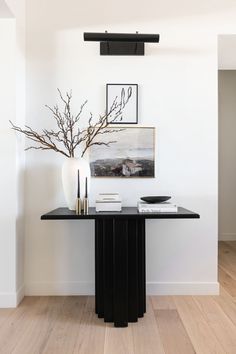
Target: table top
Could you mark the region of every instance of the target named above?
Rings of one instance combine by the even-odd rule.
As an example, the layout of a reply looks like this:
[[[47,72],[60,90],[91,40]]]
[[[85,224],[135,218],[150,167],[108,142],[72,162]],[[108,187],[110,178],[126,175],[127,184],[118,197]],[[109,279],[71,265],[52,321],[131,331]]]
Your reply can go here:
[[[43,220],[67,220],[76,219],[74,220],[81,219],[94,219],[115,218],[113,217],[120,218],[133,218],[138,219],[136,218],[145,219],[191,219],[200,218],[200,215],[196,213],[181,207],[178,207],[178,212],[166,213],[161,212],[157,213],[139,213],[136,207],[123,207],[121,212],[96,212],[95,208],[89,208],[89,214],[85,215],[77,215],[74,210],[73,212],[67,208],[63,208],[61,207],[42,215],[41,218]]]

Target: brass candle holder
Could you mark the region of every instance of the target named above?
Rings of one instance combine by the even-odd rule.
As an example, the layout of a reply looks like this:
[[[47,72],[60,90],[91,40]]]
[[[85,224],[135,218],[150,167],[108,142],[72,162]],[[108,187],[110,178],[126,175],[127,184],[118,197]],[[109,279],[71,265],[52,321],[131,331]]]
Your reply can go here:
[[[77,198],[76,201],[76,213],[77,215],[81,215],[82,211],[82,202],[81,198]]]
[[[77,191],[76,208],[76,213],[77,215],[81,215],[83,211],[83,214],[88,214],[89,210],[88,190],[88,179],[86,176],[85,181],[85,195],[84,199],[81,199],[80,196],[80,173],[78,169],[78,186]]]
[[[89,210],[89,206],[88,193],[88,179],[86,176],[85,181],[85,196],[83,202],[83,210],[84,214],[88,214]]]
[[[89,210],[89,202],[88,198],[84,198],[83,203],[83,212],[86,216],[88,214]]]

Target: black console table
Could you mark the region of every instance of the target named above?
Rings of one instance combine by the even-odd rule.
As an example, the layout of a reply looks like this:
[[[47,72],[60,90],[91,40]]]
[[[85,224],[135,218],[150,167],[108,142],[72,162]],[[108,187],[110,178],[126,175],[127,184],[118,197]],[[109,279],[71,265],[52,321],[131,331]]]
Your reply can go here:
[[[143,316],[146,310],[146,279],[145,275],[146,271],[145,258],[145,219],[185,219],[200,218],[199,214],[190,211],[179,207],[177,213],[139,213],[135,207],[124,207],[121,212],[101,212],[97,213],[94,208],[89,208],[89,215],[76,215],[76,213],[66,208],[59,208],[41,216],[41,220],[70,220],[91,219],[95,219],[95,310],[99,318],[104,318],[104,322],[114,322],[115,327],[124,327],[128,326],[128,322],[137,322],[138,318]]]

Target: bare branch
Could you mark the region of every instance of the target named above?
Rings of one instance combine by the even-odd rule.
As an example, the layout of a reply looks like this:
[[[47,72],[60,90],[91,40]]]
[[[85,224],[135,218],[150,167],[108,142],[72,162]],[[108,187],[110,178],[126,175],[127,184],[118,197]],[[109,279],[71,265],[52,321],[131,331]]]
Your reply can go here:
[[[98,117],[97,121],[93,122],[93,116],[91,112],[88,121],[88,127],[82,130],[79,126],[80,120],[84,107],[88,103],[85,101],[80,107],[79,111],[76,115],[72,115],[71,108],[72,92],[68,93],[68,92],[63,96],[62,92],[58,89],[59,96],[64,107],[60,110],[57,104],[52,107],[46,105],[46,107],[50,112],[56,123],[56,130],[50,129],[51,130],[43,129],[40,133],[26,125],[24,128],[14,125],[10,120],[11,128],[17,132],[25,135],[30,140],[39,145],[37,146],[31,146],[26,148],[26,150],[34,149],[39,150],[53,150],[67,157],[74,157],[76,148],[81,144],[85,145],[83,146],[82,157],[91,145],[103,145],[108,146],[116,141],[105,142],[97,140],[99,136],[124,130],[125,128],[108,129],[109,124],[115,122],[122,120],[122,113],[132,94],[132,88],[128,87],[127,94],[124,89],[122,89],[119,102],[116,96],[108,111]]]
[[[117,104],[117,98],[116,96],[109,110],[104,115],[100,116],[99,115],[99,120],[94,124],[92,124],[92,114],[90,115],[89,124],[87,130],[87,135],[85,147],[82,153],[82,157],[90,146],[94,145],[94,141],[98,136],[102,134],[111,133],[112,131],[106,129],[109,125],[110,124],[116,122],[119,117],[121,121],[122,119],[122,112],[129,100],[132,94],[132,89],[133,88],[129,87],[127,93],[127,98],[126,96],[124,88],[123,90],[122,88],[120,101]]]
[[[38,147],[44,149],[49,150],[53,150],[62,154],[68,157],[70,157],[67,153],[60,149],[49,139],[47,140],[45,135],[40,135],[35,131],[34,131],[29,127],[25,126],[26,129],[23,129],[17,126],[16,126],[10,121],[11,126],[12,124],[12,129],[16,131],[25,135],[28,139],[33,141],[39,144],[40,146]]]
[[[106,143],[105,142],[101,142],[97,141],[99,142],[94,142],[90,144],[90,148],[92,145],[104,145],[108,147],[110,146],[110,144],[118,142],[116,141],[110,141]]]

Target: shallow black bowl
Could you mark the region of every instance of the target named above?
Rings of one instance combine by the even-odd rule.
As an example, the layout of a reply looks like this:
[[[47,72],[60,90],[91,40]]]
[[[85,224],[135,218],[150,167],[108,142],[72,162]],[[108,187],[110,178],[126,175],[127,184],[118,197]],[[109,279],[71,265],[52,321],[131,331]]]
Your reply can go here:
[[[145,197],[141,197],[140,199],[148,203],[161,203],[166,201],[170,199],[172,197],[168,196],[143,196]]]

